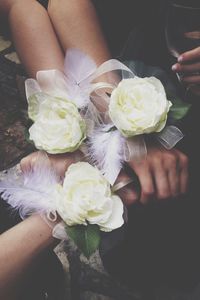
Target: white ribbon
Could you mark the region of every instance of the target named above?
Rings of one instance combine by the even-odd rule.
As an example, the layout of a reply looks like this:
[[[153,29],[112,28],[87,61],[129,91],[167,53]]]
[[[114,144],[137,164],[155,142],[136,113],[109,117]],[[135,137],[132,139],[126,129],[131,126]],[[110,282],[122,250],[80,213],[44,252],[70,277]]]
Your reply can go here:
[[[56,239],[63,240],[68,240],[68,236],[66,231],[65,228],[66,224],[62,221],[61,222],[55,225],[52,231],[52,236],[56,238]]]
[[[159,141],[165,148],[169,150],[173,148],[184,136],[182,132],[176,126],[170,125],[171,126],[166,126],[160,133],[156,134],[156,136]]]
[[[111,59],[107,61],[100,65],[91,77],[92,82],[93,81],[99,77],[105,74],[110,72],[119,70],[120,71],[126,71],[132,74],[133,78],[134,76],[134,75],[132,71],[125,65],[119,61],[115,59]],[[112,77],[111,79],[111,83],[113,83],[112,79],[114,79],[114,83],[117,84],[118,84],[120,80],[116,80],[117,77]]]
[[[141,135],[130,138],[124,138],[125,141],[123,149],[123,160],[127,162],[134,160],[138,162],[139,162],[146,157],[147,153],[147,150],[145,141],[143,136]]]

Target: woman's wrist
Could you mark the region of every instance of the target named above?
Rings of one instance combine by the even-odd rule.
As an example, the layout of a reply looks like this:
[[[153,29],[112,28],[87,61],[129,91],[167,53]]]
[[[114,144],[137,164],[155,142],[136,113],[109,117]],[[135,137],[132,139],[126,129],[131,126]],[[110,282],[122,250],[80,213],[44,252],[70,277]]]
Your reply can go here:
[[[35,234],[39,233],[40,237],[43,241],[45,243],[49,245],[49,247],[52,243],[52,246],[56,245],[56,244],[58,241],[52,234],[54,227],[61,221],[60,217],[53,221],[48,218],[47,216],[36,214],[34,214],[27,219],[27,221],[31,222],[34,226],[35,230]]]
[[[39,216],[48,227],[48,228],[50,232],[51,236],[55,238],[54,234],[53,236],[54,229],[57,225],[61,223],[62,221],[61,217],[59,216],[57,212],[56,213],[55,215],[50,214],[52,215],[45,215],[43,214],[39,215]]]

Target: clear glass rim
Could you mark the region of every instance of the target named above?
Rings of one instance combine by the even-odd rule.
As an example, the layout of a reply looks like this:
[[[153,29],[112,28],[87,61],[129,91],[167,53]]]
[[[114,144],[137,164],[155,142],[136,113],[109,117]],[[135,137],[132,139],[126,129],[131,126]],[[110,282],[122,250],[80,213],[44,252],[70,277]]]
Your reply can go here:
[[[194,7],[182,5],[174,3],[170,3],[172,4],[172,6],[179,8],[187,9],[196,10],[200,10],[200,6],[198,7]]]

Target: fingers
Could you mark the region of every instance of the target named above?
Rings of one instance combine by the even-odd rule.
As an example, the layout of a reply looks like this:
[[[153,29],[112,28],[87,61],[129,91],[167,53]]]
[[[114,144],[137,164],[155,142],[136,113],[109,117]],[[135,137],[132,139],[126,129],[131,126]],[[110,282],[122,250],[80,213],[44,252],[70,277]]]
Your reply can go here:
[[[190,76],[189,75],[187,76],[182,77],[181,80],[182,82],[190,84],[200,84],[200,75],[196,75],[194,74]]]
[[[180,191],[180,177],[178,164],[176,162],[175,166],[172,166],[169,171],[168,174],[168,179],[170,192],[170,196],[169,194],[168,197],[173,196],[171,197],[175,197],[179,195]]]
[[[168,171],[162,167],[161,163],[158,163],[154,170],[154,177],[156,192],[156,198],[159,200],[163,200],[169,198],[171,195],[171,190],[170,183],[168,177]]]
[[[181,80],[183,83],[194,84],[200,84],[200,62],[196,62],[198,63],[188,64],[178,64],[178,63],[172,66],[172,70],[178,73],[181,73]]]
[[[60,177],[64,177],[66,171],[71,164],[76,162],[82,160],[83,156],[80,151],[77,151],[73,153],[55,154],[48,154],[49,159],[52,166],[55,171]],[[36,161],[38,157],[38,151],[29,155],[21,160],[20,165],[22,172],[28,172],[32,170]]]
[[[188,173],[189,175],[188,168],[188,159],[186,155],[182,154],[181,153],[180,160],[180,192],[181,194],[185,194],[187,192],[188,188]]]
[[[173,150],[173,152],[169,151],[166,152],[164,158],[164,163],[167,174],[168,181],[169,185],[169,189],[167,194],[166,192],[166,198],[179,196],[178,195],[180,194],[180,172],[179,151]]]
[[[174,149],[169,151],[165,150],[162,157],[162,160],[158,161],[156,165],[154,165],[154,177],[156,189],[156,193],[157,199],[161,199],[174,198],[178,196],[187,192],[188,184],[188,157],[179,151]]]
[[[22,159],[21,159],[20,163],[20,167],[23,173],[26,172],[30,172],[32,169],[37,158],[37,156],[38,152],[34,152],[27,156]]]
[[[146,160],[141,163],[129,162],[130,167],[132,168],[138,177],[141,187],[141,196],[139,201],[144,204],[150,201],[155,200],[161,200],[176,197],[187,192],[188,180],[188,159],[184,154],[177,150],[153,149],[148,152]]]
[[[116,193],[122,200],[125,205],[128,206],[138,201],[139,197],[138,193],[135,188],[134,183],[130,183],[117,191]],[[117,179],[115,184],[117,184],[120,182],[127,182],[131,177],[127,175],[124,171],[121,171]]]
[[[155,195],[155,190],[153,181],[153,177],[151,173],[151,171],[148,164],[145,162],[140,164],[139,162],[133,165],[130,161],[130,167],[131,165],[137,175],[141,186],[141,192],[140,201],[143,205],[144,204],[152,200],[152,199]]]
[[[172,66],[172,70],[177,73],[179,73],[184,76],[181,76],[181,81],[186,84],[200,84],[200,47],[198,47],[194,49],[186,52],[182,54],[178,57],[178,63],[177,63]]]
[[[172,66],[172,70],[176,72],[180,72],[183,73],[188,72],[193,73],[191,72],[196,72],[200,71],[200,62],[195,62],[197,63],[185,64],[181,64],[177,63]]]
[[[191,50],[183,53],[178,57],[178,62],[181,63],[182,63],[195,60],[199,60],[200,58],[200,47],[198,47],[196,48]]]

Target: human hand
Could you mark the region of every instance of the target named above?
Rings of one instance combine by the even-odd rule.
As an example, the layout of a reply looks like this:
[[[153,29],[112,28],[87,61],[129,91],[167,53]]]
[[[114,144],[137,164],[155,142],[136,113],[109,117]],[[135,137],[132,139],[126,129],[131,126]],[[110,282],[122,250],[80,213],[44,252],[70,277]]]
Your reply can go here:
[[[156,199],[160,200],[165,199],[172,197],[176,197],[182,194],[186,193],[187,189],[188,181],[188,160],[186,156],[178,150],[174,149],[170,150],[165,149],[160,146],[152,146],[148,148],[147,157],[141,162],[130,161],[129,166],[133,169],[135,173],[138,177],[141,187],[141,195],[139,201],[144,204],[152,199]]]
[[[55,154],[47,154],[53,169],[54,169],[57,174],[61,177],[64,177],[64,175],[66,171],[71,164],[81,160],[83,159],[83,155],[82,152],[78,151],[77,151],[73,153]],[[38,151],[32,153],[21,160],[20,165],[22,172],[27,171],[31,171],[37,159],[38,153]]]
[[[200,95],[200,47],[195,48],[195,49],[185,52],[178,57],[178,62],[172,66],[172,70],[177,73],[182,73],[183,75],[180,79],[183,84],[187,87],[195,94]]]
[[[83,159],[83,154],[79,151],[77,151],[73,153],[57,154],[48,154],[51,164],[56,173],[61,177],[64,177],[64,175],[66,171],[71,164]],[[138,199],[138,195],[135,189],[134,188],[134,182],[132,185],[131,183],[126,185],[115,192],[120,196],[120,197],[125,205],[129,205],[137,201]],[[38,151],[32,153],[26,157],[21,160],[20,165],[22,172],[31,170],[33,167],[37,159]],[[131,180],[130,176],[129,176],[123,171],[121,171],[117,179],[115,184],[127,182],[127,181]]]

